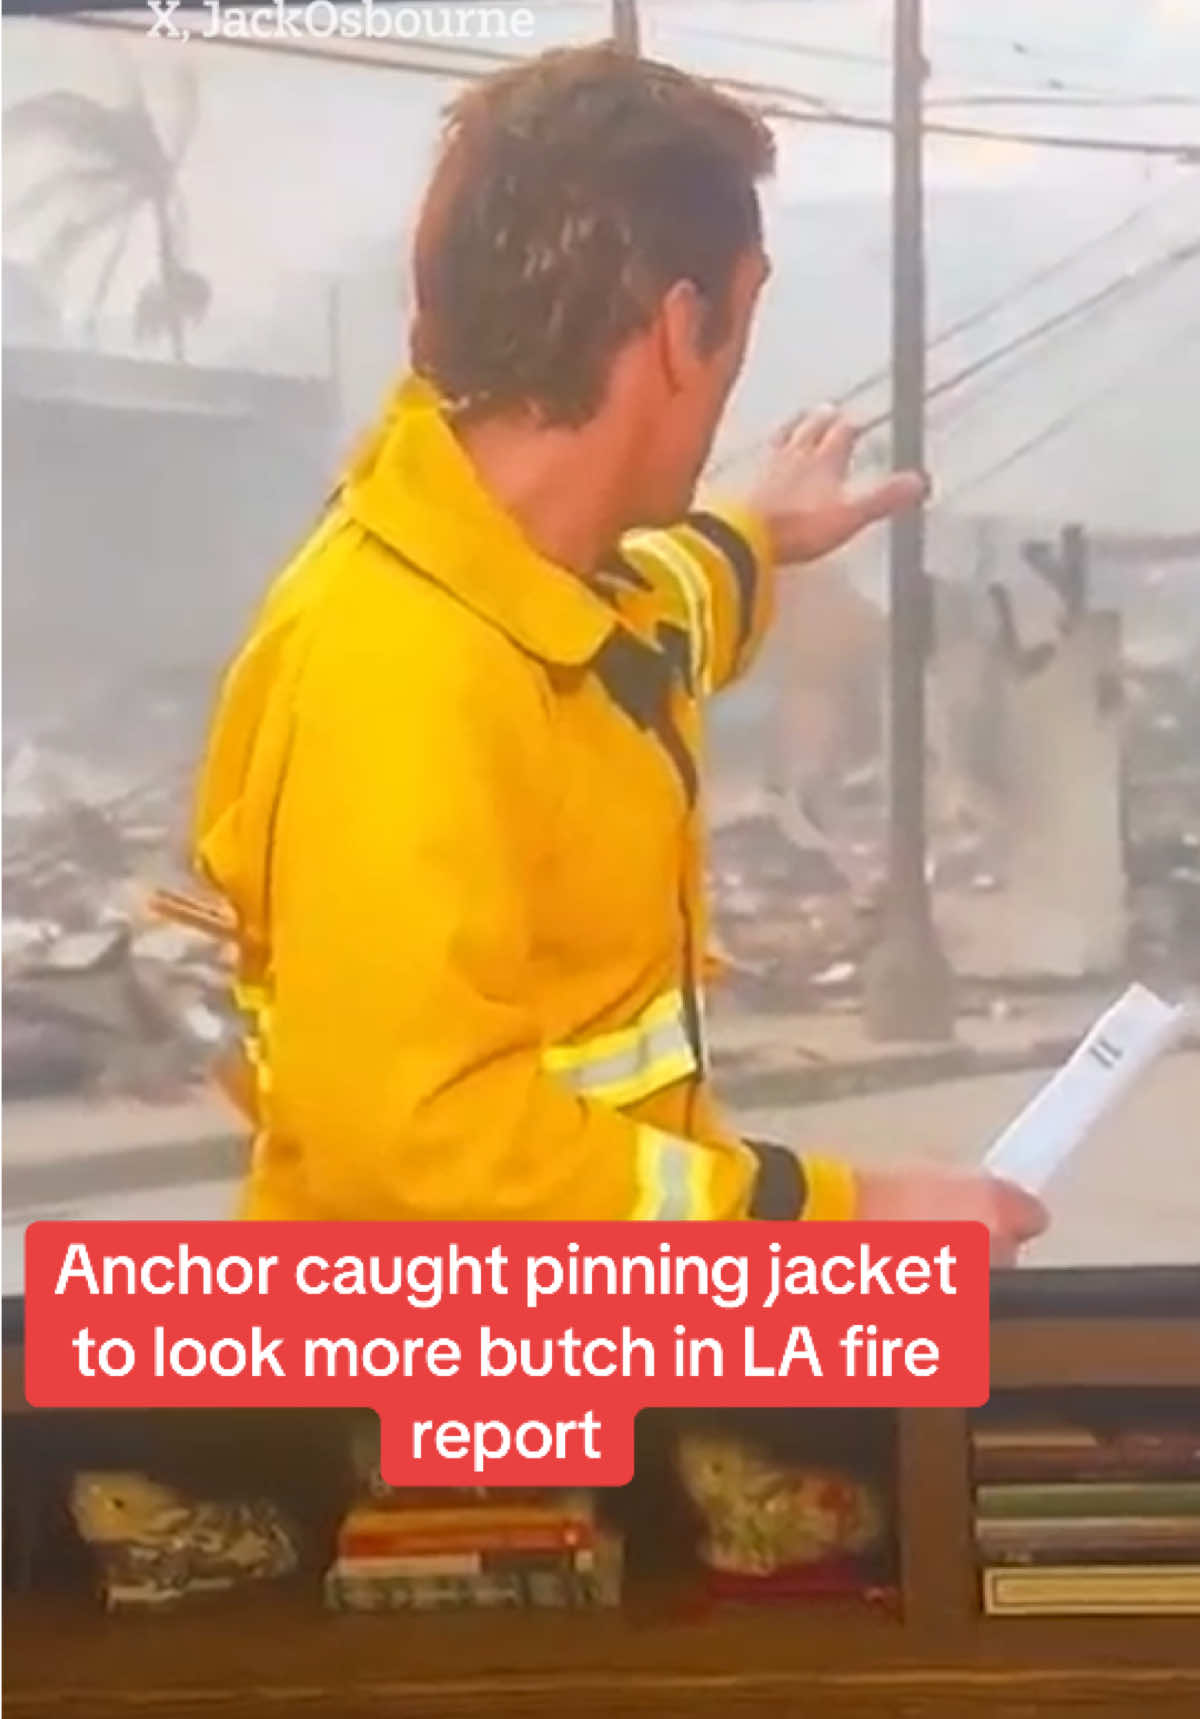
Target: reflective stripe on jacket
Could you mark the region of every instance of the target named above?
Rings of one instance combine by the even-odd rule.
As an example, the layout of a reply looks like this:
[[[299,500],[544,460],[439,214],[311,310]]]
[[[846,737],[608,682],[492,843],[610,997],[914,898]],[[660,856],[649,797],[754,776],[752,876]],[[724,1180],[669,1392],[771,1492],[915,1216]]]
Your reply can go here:
[[[410,381],[350,473],[328,515],[273,588],[224,685],[201,780],[196,835],[197,864],[234,910],[257,1081],[257,1134],[245,1207],[249,1216],[312,1218],[719,1218],[763,1212],[764,1161],[721,1123],[706,1079],[700,996],[706,942],[699,795],[700,703],[750,662],[770,615],[770,570],[757,522],[730,509],[699,510],[672,533],[635,533],[592,585],[541,558],[484,492],[428,389]],[[848,1216],[854,1180],[836,1163],[810,1159],[772,1174],[771,1215]]]

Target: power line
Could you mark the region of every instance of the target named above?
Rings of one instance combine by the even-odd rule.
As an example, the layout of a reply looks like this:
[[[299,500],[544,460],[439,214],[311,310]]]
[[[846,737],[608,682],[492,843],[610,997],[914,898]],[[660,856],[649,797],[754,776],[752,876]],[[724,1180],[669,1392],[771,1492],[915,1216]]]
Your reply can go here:
[[[302,43],[219,37],[204,39],[214,45],[229,49],[252,50],[357,66],[379,71],[405,71],[422,75],[469,80],[486,76],[489,70],[522,63],[523,56],[441,43],[435,45],[447,64],[411,58],[411,44],[405,44],[405,57],[393,56],[378,47],[369,51],[336,47],[324,39],[317,47]],[[1096,137],[1056,133],[1015,131],[933,121],[924,127],[925,134],[968,141],[993,141],[1027,147],[1173,159],[1188,164],[1200,164],[1200,139],[1171,141]],[[830,105],[822,95],[732,78],[709,79],[717,87],[743,97],[765,117],[796,123],[891,134],[891,117],[850,112]],[[109,29],[146,36],[144,23],[124,17],[84,13],[51,21],[98,29]],[[468,55],[473,64],[462,63]]]
[[[941,29],[936,32],[939,41],[960,44],[1006,54],[1028,61],[1073,59],[1095,64],[1104,58],[1094,50],[1076,41],[1069,43],[1038,43],[1012,38],[1005,35],[991,36],[970,31]]]
[[[1084,92],[1063,87],[1049,90],[1016,92],[972,92],[957,96],[930,96],[924,101],[925,110],[991,107],[1103,108],[1200,108],[1200,96],[1182,93]]]
[[[1027,293],[1045,284],[1087,256],[1118,238],[1138,224],[1169,195],[1173,195],[1176,187],[1171,187],[1168,192],[1140,204],[1118,222],[1075,246],[1023,277],[998,294],[952,320],[939,330],[930,342],[929,350],[933,351],[1009,306]],[[888,378],[889,367],[885,362],[838,395],[839,402],[843,407]]]
[[[1185,246],[1179,254],[1156,259],[1139,270],[1128,274],[1115,284],[1116,291],[1108,293],[1092,307],[1083,311],[1083,321],[1109,308],[1121,308],[1130,293],[1137,293],[1154,286],[1164,270],[1169,273],[1177,266],[1183,266],[1196,259],[1197,249],[1193,246]],[[948,410],[937,414],[936,428],[943,433],[948,425],[1007,385],[1019,365],[1003,371],[988,384],[972,391],[964,398],[951,401]],[[1069,332],[1068,324],[1061,332]]]
[[[737,32],[686,25],[671,24],[672,33],[697,38],[763,48],[774,54],[789,54],[796,57],[885,69],[891,65],[888,56],[832,46],[801,43]]]
[[[967,141],[986,141],[1006,143],[1025,147],[1146,157],[1164,157],[1189,165],[1200,164],[1200,139],[1175,141],[1121,138],[1102,138],[1075,134],[1017,131],[945,122],[931,122],[924,127],[925,134]],[[887,117],[851,113],[836,109],[816,113],[767,104],[759,107],[763,116],[807,124],[816,124],[887,133],[893,129]]]
[[[1026,366],[1024,361],[998,371],[1000,372],[965,394],[951,399],[947,407],[935,412],[930,431],[940,441],[949,435],[964,433],[953,429],[965,416],[975,412],[990,399],[1008,387]],[[1126,302],[1123,298],[1114,300],[1109,304],[1098,308],[1097,315],[1108,310],[1119,312]],[[1062,334],[1069,334],[1071,329],[1064,329]]]
[[[1195,239],[1170,251],[1135,270],[1123,274],[1057,312],[1051,314],[943,378],[926,391],[925,400],[929,403],[958,388],[1006,358],[1062,328],[1092,314],[1109,303],[1145,286],[1158,277],[1200,257],[1200,239]],[[864,426],[867,431],[878,427],[888,419],[886,413]]]
[[[1159,276],[1200,257],[1200,238],[1174,249],[1131,272],[1127,272],[987,351],[926,389],[923,400],[928,404],[959,388],[1014,354],[1085,318],[1146,285]],[[711,476],[717,476],[764,447],[769,438],[760,438],[723,459],[712,470]],[[867,435],[888,423],[890,408],[869,418],[860,428]],[[837,403],[846,403],[843,396]]]
[[[1167,352],[1177,351],[1200,337],[1200,318],[1173,332],[1170,337],[1139,357],[1135,363],[1125,368],[1101,388],[1095,390],[1055,417],[1000,459],[958,485],[944,499],[942,506],[973,490],[1017,464],[1033,452],[1055,439],[1080,418],[1086,415],[1105,400],[1122,390],[1130,378]]]
[[[982,106],[1113,107],[1200,107],[1200,97],[1184,92],[1146,93],[1085,88],[1049,79],[1044,88],[1025,91],[991,92],[970,92],[963,95],[926,97],[925,110]],[[671,24],[672,34],[763,49],[772,56],[784,55],[806,59],[884,69],[890,64],[886,55],[821,44],[807,43],[734,31]]]

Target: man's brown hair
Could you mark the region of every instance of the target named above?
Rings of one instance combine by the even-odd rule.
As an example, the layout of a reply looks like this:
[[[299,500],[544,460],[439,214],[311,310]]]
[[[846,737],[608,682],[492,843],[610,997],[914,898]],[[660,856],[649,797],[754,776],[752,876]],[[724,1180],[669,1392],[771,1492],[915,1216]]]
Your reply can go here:
[[[755,182],[774,167],[773,140],[760,119],[699,79],[605,46],[551,52],[472,87],[449,111],[441,153],[417,228],[413,364],[452,402],[475,413],[530,405],[549,423],[579,424],[598,409],[610,360],[628,338],[648,324],[662,295],[677,281],[691,281],[708,307],[702,336],[713,347],[729,332],[729,294],[738,258],[762,240]]]

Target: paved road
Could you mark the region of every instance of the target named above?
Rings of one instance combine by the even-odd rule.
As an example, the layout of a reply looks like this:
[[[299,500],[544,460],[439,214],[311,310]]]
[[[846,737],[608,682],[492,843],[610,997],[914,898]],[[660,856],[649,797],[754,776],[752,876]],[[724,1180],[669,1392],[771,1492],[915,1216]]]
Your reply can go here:
[[[5,1296],[20,1294],[23,1280],[23,1230],[38,1219],[214,1219],[232,1216],[246,1156],[244,1131],[221,1098],[200,1096],[175,1105],[147,1105],[122,1100],[100,1101],[53,1100],[4,1104],[2,1291]]]
[[[36,1220],[106,1221],[111,1220],[226,1220],[235,1214],[239,1185],[236,1179],[223,1180],[213,1179],[190,1183],[177,1182],[121,1191],[115,1194],[93,1194],[75,1198],[65,1192],[59,1200],[36,1207],[16,1209],[6,1203],[3,1230],[0,1239],[0,1290],[5,1298],[23,1293],[23,1240],[26,1227]]]
[[[5,1105],[4,1294],[20,1290],[22,1229],[37,1217],[215,1218],[231,1213],[246,1149],[229,1111],[220,1101],[204,1099],[178,1107],[73,1104]],[[1029,1259],[1047,1265],[1195,1264],[1200,1260],[1200,1054],[1185,1054],[1160,1063],[1131,1097],[1123,1111],[1090,1140],[1053,1190],[1054,1227]],[[816,1149],[836,1149],[863,1163],[892,1163],[915,1156],[968,1164],[978,1161],[993,1137],[1046,1077],[1037,1073],[978,1078],[815,1105],[739,1109],[735,1118],[747,1134]]]
[[[1051,1190],[1053,1229],[1030,1255],[1030,1262],[1048,1265],[1200,1264],[1200,1054],[1171,1057],[1151,1071],[1120,1112],[1091,1137]],[[967,1164],[978,1162],[992,1139],[1047,1077],[1037,1073],[981,1078],[807,1106],[739,1110],[737,1119],[746,1134],[814,1149],[835,1148],[863,1164],[889,1164],[910,1156]]]

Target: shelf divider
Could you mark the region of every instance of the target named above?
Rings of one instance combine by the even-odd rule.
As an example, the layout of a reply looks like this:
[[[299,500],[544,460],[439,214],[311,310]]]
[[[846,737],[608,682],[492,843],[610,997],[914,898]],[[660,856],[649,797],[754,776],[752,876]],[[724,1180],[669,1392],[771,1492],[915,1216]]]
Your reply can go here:
[[[928,1651],[934,1660],[952,1661],[971,1631],[977,1609],[974,1588],[967,1412],[950,1409],[900,1410],[898,1417],[898,1522],[903,1618],[915,1649]]]

